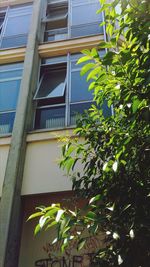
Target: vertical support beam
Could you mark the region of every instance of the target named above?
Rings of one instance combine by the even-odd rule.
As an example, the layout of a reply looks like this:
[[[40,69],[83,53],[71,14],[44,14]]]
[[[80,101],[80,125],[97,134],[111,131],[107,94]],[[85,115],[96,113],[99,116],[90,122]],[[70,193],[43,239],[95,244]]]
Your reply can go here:
[[[18,102],[16,114],[12,136],[12,139],[8,157],[3,187],[2,196],[0,204],[0,267],[18,267],[19,248],[21,231],[21,190],[25,156],[26,146],[26,134],[30,126],[33,112],[33,94],[36,88],[37,82],[37,77],[39,66],[38,44],[40,37],[40,21],[43,5],[44,0],[34,0],[33,11],[31,22],[31,26],[29,34],[25,57],[23,75],[20,88],[20,92]]]

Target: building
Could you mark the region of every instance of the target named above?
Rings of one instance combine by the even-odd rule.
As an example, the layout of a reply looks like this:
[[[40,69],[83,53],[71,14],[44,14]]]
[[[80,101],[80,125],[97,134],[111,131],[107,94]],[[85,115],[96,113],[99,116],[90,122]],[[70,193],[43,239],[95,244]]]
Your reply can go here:
[[[71,182],[66,178],[64,173],[58,167],[57,160],[60,155],[60,145],[58,138],[67,134],[72,135],[76,120],[76,112],[81,113],[90,106],[92,99],[92,93],[88,91],[85,79],[80,77],[80,67],[75,64],[80,55],[81,50],[98,46],[99,42],[105,39],[105,30],[104,26],[99,27],[100,22],[104,19],[102,14],[95,14],[99,6],[99,0],[26,0],[0,0],[0,195],[1,199],[0,208],[0,267],[51,266],[72,266],[65,262],[61,265],[57,261],[50,264],[35,261],[46,258],[51,248],[48,243],[51,237],[46,233],[35,239],[33,235],[34,224],[26,222],[27,217],[33,212],[33,208],[42,204],[48,204],[54,202],[62,202],[67,204],[72,197]],[[73,266],[81,266],[80,259],[75,257]],[[105,106],[106,114],[111,111]],[[102,55],[106,51],[100,51]]]

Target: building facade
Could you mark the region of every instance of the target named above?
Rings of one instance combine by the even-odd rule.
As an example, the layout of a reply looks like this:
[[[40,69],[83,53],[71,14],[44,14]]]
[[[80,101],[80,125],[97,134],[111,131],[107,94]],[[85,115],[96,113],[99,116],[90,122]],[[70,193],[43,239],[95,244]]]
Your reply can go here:
[[[84,77],[80,77],[81,66],[76,65],[76,61],[80,58],[80,50],[98,47],[99,42],[105,40],[105,27],[99,25],[104,19],[103,14],[95,13],[100,7],[98,0],[12,0],[0,0],[0,7],[0,195],[1,199],[0,206],[0,267],[51,266],[81,266],[81,256],[73,254],[70,262],[61,257],[52,261],[47,260],[51,254],[55,255],[58,248],[50,246],[50,241],[53,235],[46,233],[36,238],[33,237],[34,223],[26,223],[28,216],[33,212],[35,207],[43,204],[47,205],[54,202],[59,202],[72,206],[73,195],[71,191],[71,182],[57,165],[61,154],[61,146],[60,137],[68,135],[73,137],[73,129],[76,123],[77,113],[82,113],[91,105],[93,97],[92,92],[87,89],[88,85]],[[99,240],[93,240],[87,249],[89,251],[98,244]],[[111,112],[106,105],[103,110],[108,116]],[[105,51],[98,52],[103,55]]]

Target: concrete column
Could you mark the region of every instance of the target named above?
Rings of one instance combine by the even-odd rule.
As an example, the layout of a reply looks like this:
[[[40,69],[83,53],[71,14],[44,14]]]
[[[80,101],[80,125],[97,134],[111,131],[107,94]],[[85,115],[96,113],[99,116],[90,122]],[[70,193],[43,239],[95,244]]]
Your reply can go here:
[[[37,85],[37,80],[39,67],[39,63],[38,46],[40,35],[40,28],[41,30],[40,22],[43,6],[43,0],[34,0],[30,31],[29,33],[24,64],[23,76],[22,78],[16,114],[13,130],[11,144],[9,152],[5,175],[3,187],[2,196],[0,204],[0,267],[18,267],[19,246],[20,242],[21,226],[21,192],[23,172],[25,156],[26,146],[26,134],[31,124],[32,117],[33,111],[33,95]]]

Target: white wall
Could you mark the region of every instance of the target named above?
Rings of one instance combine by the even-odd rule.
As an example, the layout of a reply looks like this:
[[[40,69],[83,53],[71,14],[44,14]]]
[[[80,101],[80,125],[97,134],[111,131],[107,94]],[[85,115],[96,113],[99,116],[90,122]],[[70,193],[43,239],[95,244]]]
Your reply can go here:
[[[26,157],[25,162],[23,180],[22,191],[22,195],[34,194],[52,192],[56,192],[60,191],[71,190],[71,181],[59,167],[58,162],[61,156],[61,144],[55,136],[50,133],[39,133],[30,135],[27,139],[28,144],[27,145]]]

